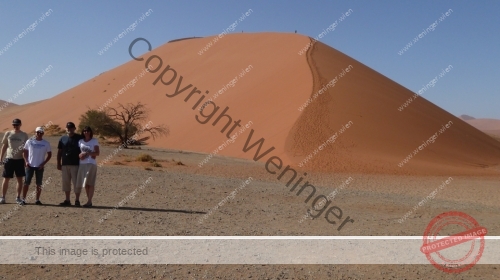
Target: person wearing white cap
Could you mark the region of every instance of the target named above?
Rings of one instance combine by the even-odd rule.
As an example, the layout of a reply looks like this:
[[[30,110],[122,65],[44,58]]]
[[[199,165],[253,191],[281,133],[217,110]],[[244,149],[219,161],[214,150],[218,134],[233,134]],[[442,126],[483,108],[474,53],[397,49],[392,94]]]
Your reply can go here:
[[[23,191],[23,197],[21,205],[26,205],[26,196],[34,174],[36,178],[36,205],[43,205],[40,201],[40,196],[42,188],[43,175],[44,169],[45,164],[50,160],[52,155],[50,143],[43,139],[44,131],[43,127],[38,127],[35,129],[36,135],[35,139],[32,138],[27,141],[24,147],[24,151],[23,156],[25,160],[26,166],[26,174],[24,186]],[[45,159],[45,154],[48,156]]]
[[[2,140],[2,146],[0,156],[0,165],[5,166],[2,175],[3,179],[2,188],[2,197],[0,197],[0,204],[5,204],[6,202],[5,197],[8,187],[10,179],[14,177],[14,173],[17,180],[17,191],[18,195],[16,199],[17,203],[22,204],[19,195],[22,189],[22,180],[25,175],[25,170],[24,168],[25,164],[22,151],[25,143],[29,138],[27,134],[20,129],[22,124],[20,119],[15,118],[12,122],[13,130],[6,132]]]

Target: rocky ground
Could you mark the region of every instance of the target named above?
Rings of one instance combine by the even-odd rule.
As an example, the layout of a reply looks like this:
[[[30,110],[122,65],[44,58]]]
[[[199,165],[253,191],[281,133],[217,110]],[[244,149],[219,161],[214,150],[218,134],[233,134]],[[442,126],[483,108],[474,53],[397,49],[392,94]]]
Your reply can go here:
[[[54,157],[45,169],[45,179],[53,178],[44,188],[41,198],[44,205],[38,206],[32,203],[20,208],[15,205],[15,185],[11,182],[7,195],[7,204],[0,206],[0,217],[15,209],[0,225],[0,231],[3,236],[210,236],[306,236],[325,235],[368,236],[372,235],[421,236],[430,220],[442,212],[461,211],[473,216],[480,224],[488,229],[488,235],[500,235],[499,213],[500,208],[499,177],[469,176],[455,176],[430,199],[414,210],[415,206],[451,176],[399,176],[356,174],[330,174],[310,173],[306,179],[317,187],[317,194],[328,195],[337,188],[338,192],[332,204],[342,209],[344,217],[349,216],[354,222],[348,223],[339,231],[321,216],[316,219],[301,219],[312,202],[304,203],[307,195],[289,191],[286,184],[264,170],[264,164],[238,159],[215,157],[201,167],[197,165],[208,155],[192,152],[141,148],[120,151],[98,170],[94,207],[90,209],[57,206],[64,200],[60,175],[55,166],[57,137],[48,137],[54,150]],[[499,279],[498,265],[477,265],[470,271],[454,276],[442,272],[429,265],[282,265],[25,265],[0,265],[0,279],[42,279],[61,278],[94,279],[237,279],[244,278],[269,279]],[[99,163],[109,155],[113,155],[116,147],[111,145],[101,145],[101,154],[98,158]],[[143,154],[149,154],[155,159],[151,162],[140,162],[136,159]],[[238,188],[237,193],[216,210],[209,212]],[[346,179],[351,182],[340,190]],[[82,194],[82,204],[86,202],[85,194]],[[251,177],[250,184],[243,183]]]

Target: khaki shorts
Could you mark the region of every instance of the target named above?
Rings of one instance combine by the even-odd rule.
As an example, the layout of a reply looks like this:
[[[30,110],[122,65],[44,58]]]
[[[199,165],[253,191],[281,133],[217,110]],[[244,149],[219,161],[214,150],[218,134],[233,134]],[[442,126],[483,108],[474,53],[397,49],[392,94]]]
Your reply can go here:
[[[90,164],[80,164],[79,166],[77,179],[77,183],[75,187],[76,190],[77,188],[81,191],[81,188],[86,186],[87,185],[91,186],[95,186],[97,169],[97,165],[88,163]]]
[[[62,188],[64,192],[68,192],[71,191],[71,183],[72,183],[76,194],[81,192],[81,187],[78,192],[77,190],[76,183],[79,166],[77,165],[64,165],[61,170],[62,172]]]

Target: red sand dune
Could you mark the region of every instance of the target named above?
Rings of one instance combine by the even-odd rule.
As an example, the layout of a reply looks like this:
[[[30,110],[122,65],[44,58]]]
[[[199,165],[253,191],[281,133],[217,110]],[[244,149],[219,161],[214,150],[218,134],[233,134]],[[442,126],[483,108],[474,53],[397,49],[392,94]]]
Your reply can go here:
[[[143,55],[144,61],[132,60],[17,114],[26,126],[33,127],[51,121],[62,126],[68,121],[76,121],[88,107],[98,108],[111,98],[110,107],[122,103],[142,101],[152,110],[150,117],[153,124],[165,123],[170,126],[171,136],[151,142],[151,146],[210,153],[229,139],[225,135],[239,119],[239,125],[252,124],[235,141],[220,151],[220,155],[251,159],[255,156],[256,146],[244,153],[243,148],[248,140],[248,147],[261,138],[265,138],[260,154],[272,147],[271,151],[259,160],[264,162],[271,156],[279,156],[285,166],[290,164],[297,169],[313,169],[328,172],[334,171],[405,174],[476,174],[487,171],[495,172],[500,161],[500,143],[424,99],[419,97],[401,112],[396,109],[411,96],[412,92],[362,64],[330,47],[318,42],[304,56],[297,53],[310,43],[311,38],[295,34],[266,33],[252,34],[226,34],[201,55],[197,53],[215,38],[213,37],[176,41],[159,47]],[[199,123],[206,119],[196,108],[225,86],[227,90],[213,101],[220,108],[206,124]],[[156,73],[142,72],[144,76],[114,100],[112,96],[143,71],[146,60],[154,55],[159,56],[149,61]],[[326,89],[301,112],[301,106],[340,73],[344,73],[333,86]],[[326,145],[305,164],[303,160],[336,132],[338,136],[333,143]],[[422,144],[446,124],[450,126],[431,143]],[[416,149],[418,153],[402,166],[397,165]],[[210,104],[202,111],[207,117],[214,109],[214,105]],[[11,120],[2,117],[0,128],[8,127]],[[176,71],[176,77],[170,69],[163,76],[164,85],[160,79],[167,65]],[[224,129],[229,117],[222,116],[217,124],[213,123],[224,113],[231,117],[231,123]],[[339,129],[348,122],[351,126],[339,135]],[[236,76],[237,80],[233,87],[227,86]],[[167,97],[175,94],[177,88],[180,93],[174,97]],[[202,96],[207,96],[195,106]],[[240,131],[238,126],[232,133]]]
[[[0,118],[2,126],[0,126],[0,131],[4,131],[10,129],[11,129],[11,122],[13,119],[18,117],[22,112],[35,105],[44,101],[44,100],[29,103],[21,105],[16,104],[12,103],[6,103],[6,101],[0,100]],[[34,130],[36,128],[33,128],[33,132]]]

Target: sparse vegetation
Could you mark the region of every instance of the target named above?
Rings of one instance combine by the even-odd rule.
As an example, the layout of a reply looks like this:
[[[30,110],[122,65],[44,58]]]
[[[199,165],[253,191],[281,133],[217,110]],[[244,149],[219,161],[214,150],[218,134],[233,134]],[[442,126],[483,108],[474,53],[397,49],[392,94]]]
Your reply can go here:
[[[144,169],[149,171],[153,171],[153,169],[149,167],[145,167]]]
[[[109,137],[114,136],[105,126],[111,124],[117,126],[121,125],[117,122],[113,122],[111,118],[107,116],[105,112],[100,111],[96,110],[89,110],[83,114],[80,118],[80,122],[78,126],[78,131],[82,131],[85,126],[89,126],[92,128],[94,135],[104,136]]]
[[[154,162],[153,165],[153,167],[162,167],[162,165],[160,163],[156,162]]]
[[[65,134],[65,130],[63,129],[58,125],[52,124],[44,129],[45,135],[48,136],[60,136]]]
[[[108,107],[99,109],[90,109],[80,117],[80,123],[78,127],[80,131],[86,126],[90,126],[93,130],[94,134],[100,135],[111,138],[119,142],[125,149],[132,145],[143,145],[151,136],[154,140],[158,137],[168,136],[169,132],[168,127],[162,124],[153,126],[151,120],[144,124],[142,123],[149,119],[149,110],[145,105],[139,102],[135,104],[131,103],[123,105],[119,103],[117,108]],[[139,138],[146,131],[150,136]]]
[[[142,154],[138,156],[137,156],[136,160],[138,161],[145,162],[153,162],[153,160],[154,160],[152,156],[148,154]]]
[[[148,137],[139,138],[140,134],[145,132],[149,133],[153,140],[157,137],[168,136],[169,130],[164,124],[153,126],[151,121],[144,125],[140,124],[140,123],[149,119],[149,114],[150,110],[146,108],[145,104],[138,103],[136,104],[129,103],[125,105],[119,104],[117,108],[108,107],[105,112],[108,117],[112,120],[109,125],[105,124],[105,126],[113,136],[118,137],[120,141],[125,148],[130,145],[142,144],[151,137]],[[117,127],[116,123],[120,124]]]

